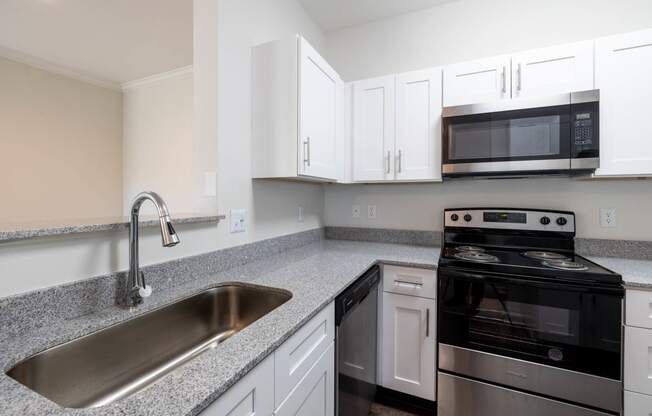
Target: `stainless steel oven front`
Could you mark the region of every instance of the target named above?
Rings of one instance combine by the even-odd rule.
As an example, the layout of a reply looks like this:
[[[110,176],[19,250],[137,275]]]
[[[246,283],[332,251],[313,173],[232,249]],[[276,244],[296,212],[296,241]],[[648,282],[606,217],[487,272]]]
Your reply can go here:
[[[505,100],[486,104],[478,104],[443,108],[442,173],[445,178],[471,176],[504,176],[548,174],[567,174],[589,172],[599,167],[599,90],[592,90],[542,98]]]
[[[438,416],[498,415],[559,416],[600,416],[621,414],[623,404],[622,363],[622,288],[588,286],[537,281],[529,278],[440,268],[439,272],[438,309]]]

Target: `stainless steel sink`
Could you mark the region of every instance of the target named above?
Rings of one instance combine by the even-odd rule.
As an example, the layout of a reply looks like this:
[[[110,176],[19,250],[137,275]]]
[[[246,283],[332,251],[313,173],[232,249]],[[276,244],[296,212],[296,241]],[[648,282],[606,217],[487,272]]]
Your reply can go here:
[[[75,408],[99,407],[133,394],[151,384],[169,372],[233,335],[290,299],[292,295],[286,291],[264,287],[235,284],[227,284],[206,291],[144,315],[49,349],[33,356],[13,367],[7,374],[22,384],[43,396],[64,407]]]

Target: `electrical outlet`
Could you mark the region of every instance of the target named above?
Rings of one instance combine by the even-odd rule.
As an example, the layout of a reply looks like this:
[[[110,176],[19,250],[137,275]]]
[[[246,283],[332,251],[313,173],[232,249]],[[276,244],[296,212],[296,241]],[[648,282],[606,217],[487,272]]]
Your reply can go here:
[[[371,219],[376,219],[377,217],[377,207],[374,205],[369,205],[368,208],[368,218]]]
[[[304,220],[304,207],[300,206],[298,208],[298,222],[303,222]]]
[[[360,211],[361,213],[360,206],[358,205],[354,205],[353,208],[352,213],[352,217],[355,218],[360,218]]]
[[[246,231],[246,219],[245,221],[246,214],[246,210],[242,209],[230,209],[230,233],[242,233]]]
[[[600,208],[600,219],[601,227],[616,227],[616,210],[612,208]]]

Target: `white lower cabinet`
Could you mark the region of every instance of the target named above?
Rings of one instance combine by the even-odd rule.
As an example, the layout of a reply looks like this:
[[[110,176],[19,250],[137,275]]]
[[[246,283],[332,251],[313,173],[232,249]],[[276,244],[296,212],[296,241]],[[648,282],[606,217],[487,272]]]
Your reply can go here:
[[[301,328],[260,364],[228,390],[200,414],[204,416],[263,416],[267,415],[290,416],[334,416],[334,388],[334,304],[331,303]]]
[[[626,391],[624,396],[625,400],[625,404],[624,413],[625,416],[652,416],[652,396],[644,395],[627,391]]]
[[[431,299],[384,292],[383,297],[382,330],[382,386],[397,391],[430,400],[435,400],[435,386],[436,306],[435,300]]]
[[[652,395],[652,330],[632,327],[625,327],[625,367],[624,371],[625,389],[631,391],[649,395]]]
[[[274,355],[267,357],[267,358],[233,386],[217,400],[204,410],[201,414],[203,416],[257,416],[272,415],[274,408]]]
[[[288,396],[275,411],[274,414],[278,416],[334,416],[334,387],[335,383],[334,378],[334,342],[331,343],[327,350],[323,353],[319,359],[309,370]]]

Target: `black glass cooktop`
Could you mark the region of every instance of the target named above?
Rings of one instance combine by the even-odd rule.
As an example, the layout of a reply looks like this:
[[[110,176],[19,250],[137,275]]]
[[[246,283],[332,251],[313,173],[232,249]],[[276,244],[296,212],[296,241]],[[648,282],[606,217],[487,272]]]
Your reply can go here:
[[[470,270],[512,274],[550,279],[585,283],[596,282],[608,284],[622,284],[621,276],[583,257],[570,252],[547,250],[507,249],[501,248],[447,244],[442,250],[439,265],[446,267],[455,267]]]

